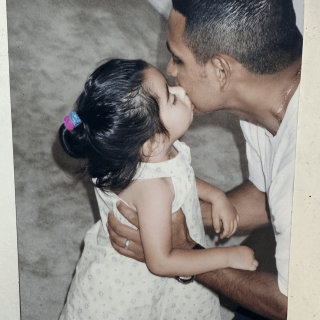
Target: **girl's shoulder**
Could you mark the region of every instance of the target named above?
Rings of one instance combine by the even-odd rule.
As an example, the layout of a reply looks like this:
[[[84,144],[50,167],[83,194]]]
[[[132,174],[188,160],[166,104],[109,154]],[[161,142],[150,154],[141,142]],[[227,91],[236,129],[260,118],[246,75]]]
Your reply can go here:
[[[136,210],[141,202],[145,203],[146,202],[160,203],[163,201],[172,203],[174,199],[175,194],[174,189],[171,178],[165,177],[160,177],[160,178],[137,180],[134,180],[129,187],[124,190],[119,196],[127,202],[131,206]]]

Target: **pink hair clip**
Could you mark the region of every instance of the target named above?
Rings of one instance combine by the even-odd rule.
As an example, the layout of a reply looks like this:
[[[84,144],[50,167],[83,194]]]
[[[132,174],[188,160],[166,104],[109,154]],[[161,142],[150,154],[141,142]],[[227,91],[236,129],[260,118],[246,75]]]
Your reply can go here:
[[[70,114],[70,117],[69,115],[64,117],[64,124],[66,128],[66,129],[71,131],[82,122],[78,115],[77,115],[76,111],[72,111]]]

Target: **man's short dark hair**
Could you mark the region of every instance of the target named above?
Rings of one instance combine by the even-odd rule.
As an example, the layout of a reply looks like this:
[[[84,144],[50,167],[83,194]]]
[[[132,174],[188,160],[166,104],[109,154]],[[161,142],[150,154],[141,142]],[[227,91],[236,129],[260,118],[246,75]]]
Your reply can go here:
[[[198,63],[203,65],[212,57],[217,54],[225,54],[234,58],[252,73],[259,74],[273,74],[286,68],[302,56],[302,36],[297,27],[295,13],[293,7],[292,0],[173,0],[173,8],[187,18],[184,36],[185,43],[193,52]]]

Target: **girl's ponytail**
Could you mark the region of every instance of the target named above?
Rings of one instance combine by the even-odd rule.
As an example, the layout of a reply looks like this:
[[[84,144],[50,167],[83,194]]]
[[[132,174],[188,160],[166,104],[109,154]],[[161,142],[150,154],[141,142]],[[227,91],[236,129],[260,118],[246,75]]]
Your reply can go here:
[[[77,158],[83,158],[83,159],[87,158],[89,149],[89,144],[88,140],[87,127],[83,122],[76,127],[71,130],[67,129],[66,124],[62,124],[59,130],[59,134],[60,142],[65,152],[72,157]]]
[[[83,90],[76,103],[76,113],[81,121],[74,126],[66,122],[60,128],[59,133],[61,144],[66,153],[75,158],[84,158],[88,160],[82,171],[87,171],[92,178],[96,178],[95,185],[105,191],[111,191],[118,193],[125,189],[131,183],[140,162],[145,161],[142,155],[141,148],[146,141],[154,137],[156,133],[167,134],[167,130],[162,123],[157,100],[144,86],[145,78],[145,72],[150,66],[143,60],[132,60],[112,59],[96,69],[87,80]]]

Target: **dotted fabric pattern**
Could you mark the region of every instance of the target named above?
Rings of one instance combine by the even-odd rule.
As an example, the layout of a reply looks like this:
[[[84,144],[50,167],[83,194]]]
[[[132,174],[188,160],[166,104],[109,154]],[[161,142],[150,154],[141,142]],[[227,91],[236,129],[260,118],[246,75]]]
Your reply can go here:
[[[84,319],[120,319],[127,320],[131,319],[178,320],[182,319],[195,320],[220,320],[220,307],[218,297],[208,289],[196,283],[184,285],[172,278],[160,277],[153,275],[144,264],[120,255],[111,246],[105,224],[109,210],[112,209],[117,217],[125,224],[132,226],[118,211],[115,204],[120,199],[114,194],[106,194],[97,188],[96,193],[102,220],[97,223],[87,232],[84,251],[77,265],[76,272],[71,285],[65,305],[59,320]],[[205,239],[193,170],[191,166],[190,150],[184,143],[176,141],[174,146],[180,153],[173,159],[160,163],[144,163],[137,172],[135,179],[149,179],[161,177],[171,177],[175,191],[175,199],[172,206],[174,212],[181,207],[186,215],[187,224],[193,239],[201,244],[205,245]]]

